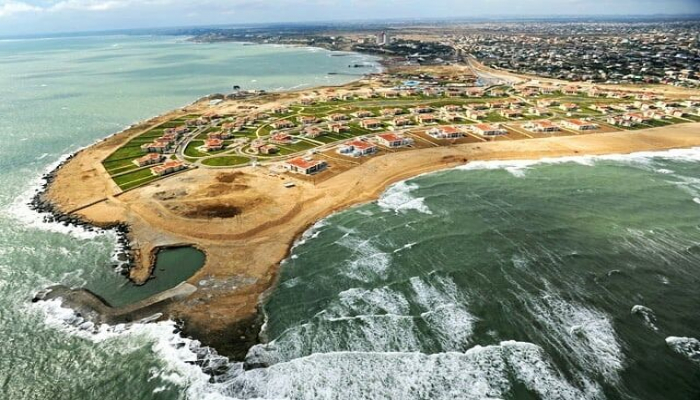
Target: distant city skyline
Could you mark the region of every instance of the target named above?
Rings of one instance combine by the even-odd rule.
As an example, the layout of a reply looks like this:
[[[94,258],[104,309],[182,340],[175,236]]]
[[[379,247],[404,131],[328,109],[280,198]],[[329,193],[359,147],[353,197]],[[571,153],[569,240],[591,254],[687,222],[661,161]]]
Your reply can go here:
[[[567,15],[606,16],[625,15],[681,15],[700,14],[700,0],[667,0],[663,1],[637,0],[522,0],[514,4],[508,0],[385,0],[381,1],[359,0],[188,0],[0,0],[0,35],[21,35],[46,33],[187,26],[255,23],[336,21],[390,18],[395,19],[440,18],[558,16]]]

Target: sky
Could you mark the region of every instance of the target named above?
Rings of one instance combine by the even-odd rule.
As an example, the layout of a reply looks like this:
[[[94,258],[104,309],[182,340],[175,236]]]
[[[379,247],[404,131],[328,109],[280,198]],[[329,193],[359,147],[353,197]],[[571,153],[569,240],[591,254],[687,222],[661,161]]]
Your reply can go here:
[[[700,14],[700,0],[0,0],[0,35],[18,35],[99,30],[252,23],[328,21],[376,19],[443,18],[501,16],[592,15]]]

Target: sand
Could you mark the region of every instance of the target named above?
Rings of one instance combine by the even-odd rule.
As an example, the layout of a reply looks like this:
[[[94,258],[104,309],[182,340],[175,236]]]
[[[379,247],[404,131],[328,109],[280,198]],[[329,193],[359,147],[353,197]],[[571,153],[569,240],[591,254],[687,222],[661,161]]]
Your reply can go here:
[[[187,299],[169,306],[166,313],[169,317],[184,320],[193,331],[223,335],[238,322],[248,320],[255,316],[261,295],[274,284],[281,262],[287,255],[295,239],[317,221],[337,211],[376,199],[390,184],[421,174],[453,167],[477,160],[537,159],[547,157],[628,153],[700,146],[700,124],[695,123],[631,132],[620,132],[537,139],[472,143],[397,152],[376,157],[339,173],[325,172],[311,180],[289,175],[272,175],[267,167],[249,167],[227,170],[195,169],[122,194],[102,168],[100,161],[128,137],[138,133],[124,132],[83,151],[62,167],[45,196],[66,213],[97,201],[98,203],[81,209],[75,213],[100,226],[123,221],[132,227],[132,239],[141,257],[138,266],[132,270],[132,278],[139,282],[149,277],[152,251],[159,246],[187,243],[196,245],[207,254],[206,264],[189,282],[198,287],[198,291]],[[201,280],[211,278],[219,284],[200,285]],[[295,188],[284,188],[284,182],[296,182]]]

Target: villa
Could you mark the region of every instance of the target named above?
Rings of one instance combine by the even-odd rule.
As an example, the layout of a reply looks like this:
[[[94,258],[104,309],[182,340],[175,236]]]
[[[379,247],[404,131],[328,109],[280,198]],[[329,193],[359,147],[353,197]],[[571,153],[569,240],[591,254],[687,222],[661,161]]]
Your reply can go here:
[[[182,162],[178,161],[169,161],[164,164],[157,166],[151,168],[151,172],[155,175],[160,176],[164,176],[188,168]]]
[[[221,150],[223,147],[223,141],[220,139],[209,139],[205,141],[205,150],[209,152],[210,151],[214,151]]]
[[[536,116],[543,116],[550,115],[552,114],[550,110],[546,108],[538,107],[532,107],[529,109],[529,113]]]
[[[467,118],[474,120],[479,120],[484,119],[487,117],[487,113],[483,111],[473,110],[467,110],[465,114]]]
[[[434,110],[431,107],[427,106],[418,106],[416,107],[410,109],[410,110],[412,114],[425,114],[430,113]]]
[[[411,124],[411,120],[407,118],[399,117],[392,119],[391,124],[392,126],[397,127],[406,126]]]
[[[141,149],[144,150],[149,153],[163,153],[167,152],[170,148],[170,146],[168,143],[164,143],[156,141],[156,142],[145,144],[141,146]]]
[[[303,130],[303,135],[308,138],[316,138],[322,136],[324,133],[324,131],[317,127],[308,127]]]
[[[328,124],[328,128],[331,132],[336,133],[340,133],[347,132],[351,130],[349,126],[346,125],[341,123],[336,123],[338,124]]]
[[[547,100],[538,100],[536,106],[542,108],[546,108],[556,106],[560,105],[559,104],[559,102],[554,100],[549,99]]]
[[[289,112],[289,108],[283,106],[279,106],[272,109],[272,112],[276,114],[283,114]]]
[[[156,153],[150,153],[146,155],[139,158],[135,160],[136,164],[140,167],[148,166],[149,165],[158,164],[164,161],[166,157],[164,155]]]
[[[521,110],[515,109],[501,109],[499,113],[502,117],[514,119],[515,118],[519,118],[523,115]]]
[[[523,129],[524,128],[532,132],[539,133],[549,133],[558,132],[561,130],[559,126],[547,120],[542,121],[534,121],[523,125]]]
[[[290,160],[285,163],[286,168],[291,172],[306,175],[311,175],[322,171],[326,169],[328,165],[326,161],[322,160],[316,160],[312,158],[297,158]]]
[[[580,120],[576,119],[567,120],[563,121],[563,125],[568,128],[573,130],[582,131],[595,130],[599,129],[599,125],[594,123]]]
[[[462,137],[463,135],[462,131],[457,128],[453,126],[441,126],[443,127],[438,127],[430,129],[427,133],[432,137],[438,139],[456,139]]]
[[[360,126],[365,129],[376,129],[381,127],[383,123],[379,120],[375,119],[365,119],[367,120],[363,120],[360,122]]]
[[[436,117],[432,114],[420,114],[415,117],[415,118],[418,123],[425,124],[434,123],[437,121]]]
[[[230,132],[226,131],[222,131],[218,132],[211,132],[207,134],[208,139],[214,139],[225,140],[229,139],[233,136]]]
[[[462,111],[463,108],[461,106],[457,105],[446,105],[441,108],[442,111],[446,113],[451,113],[458,112]]]
[[[294,123],[288,120],[284,119],[284,120],[275,121],[270,125],[275,129],[280,129],[291,128],[295,126]]]
[[[478,124],[471,127],[472,131],[477,134],[484,136],[495,136],[504,135],[508,133],[506,129],[501,126],[503,125],[497,124]]]
[[[359,140],[354,140],[340,146],[337,152],[340,154],[347,155],[354,157],[360,157],[369,155],[373,154],[377,152],[377,145],[365,141]]]
[[[640,113],[630,113],[623,116],[622,117],[623,119],[631,121],[638,124],[647,123],[651,122],[652,118],[644,115]]]
[[[377,143],[383,146],[391,148],[397,148],[407,146],[413,144],[413,140],[397,134],[391,133],[385,133],[376,136]]]
[[[574,103],[564,103],[559,106],[560,109],[564,111],[575,111],[578,109],[578,105]]]
[[[318,122],[317,118],[313,116],[299,116],[297,119],[299,123],[306,126],[311,125],[312,125]]]
[[[399,115],[404,113],[403,109],[399,108],[390,108],[386,109],[383,109],[380,113],[384,116],[392,116]]]
[[[333,121],[335,122],[348,120],[349,118],[348,116],[344,114],[336,113],[337,114],[332,114],[327,117],[329,121]]]
[[[609,116],[606,121],[608,124],[625,127],[632,127],[636,124],[632,121],[624,118],[625,117],[613,116]]]
[[[270,136],[270,142],[278,144],[291,144],[293,140],[292,136],[288,134],[284,133],[276,133]]]
[[[300,101],[302,105],[307,106],[309,106],[315,104],[315,100],[313,98],[307,97],[306,98],[302,98]]]
[[[365,110],[360,110],[353,114],[355,117],[360,118],[366,118],[374,116],[374,115],[371,111]]]
[[[279,152],[279,148],[277,146],[270,144],[266,144],[257,148],[257,150],[259,154],[269,155],[274,154]]]

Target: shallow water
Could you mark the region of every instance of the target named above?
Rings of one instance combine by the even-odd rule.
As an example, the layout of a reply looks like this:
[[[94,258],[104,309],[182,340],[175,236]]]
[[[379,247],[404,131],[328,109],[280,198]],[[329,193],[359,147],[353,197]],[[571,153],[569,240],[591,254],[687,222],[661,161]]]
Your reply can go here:
[[[127,392],[130,399],[186,398],[187,377],[203,377],[198,368],[179,361],[193,357],[188,347],[175,347],[172,323],[102,329],[97,336],[72,326],[81,324],[77,318],[55,304],[31,305],[30,300],[37,291],[53,284],[98,288],[115,304],[149,294],[149,288],[136,290],[111,268],[116,242],[113,233],[96,234],[54,225],[47,225],[25,205],[41,175],[62,157],[141,120],[189,103],[206,94],[229,91],[232,85],[267,90],[348,82],[352,76],[326,74],[332,71],[346,72],[348,64],[373,60],[365,56],[331,57],[328,52],[297,48],[232,44],[196,44],[172,37],[109,36],[60,39],[0,41],[0,50],[0,172],[0,335],[6,343],[0,347],[0,398],[11,400],[36,399],[123,399]]]

